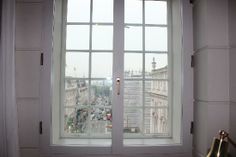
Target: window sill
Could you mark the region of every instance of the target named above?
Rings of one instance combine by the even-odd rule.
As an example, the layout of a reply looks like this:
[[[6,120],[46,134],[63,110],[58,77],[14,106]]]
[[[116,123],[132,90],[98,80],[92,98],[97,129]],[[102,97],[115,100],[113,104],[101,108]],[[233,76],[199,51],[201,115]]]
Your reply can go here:
[[[58,139],[57,141],[53,143],[53,145],[58,146],[70,146],[87,147],[98,147],[96,146],[103,147],[111,147],[111,141],[112,143],[111,139]]]
[[[182,144],[178,141],[175,141],[175,140],[171,138],[168,139],[164,138],[166,139],[162,138],[164,139],[124,139],[123,143],[125,147],[126,146],[138,146],[142,147],[157,146],[173,146],[180,145]]]
[[[111,141],[112,143],[111,139],[58,139],[58,140],[54,142],[52,146],[69,146],[86,147],[110,147],[112,146]],[[140,147],[159,146],[176,146],[181,145],[181,142],[179,141],[174,140],[171,138],[167,139],[162,138],[164,139],[124,139],[123,142],[124,147],[129,147],[136,146]]]
[[[112,156],[115,154],[117,154],[112,151],[117,148],[112,148],[111,141],[111,139],[59,139],[58,141],[50,146],[51,153],[54,154],[60,154],[64,157],[69,157],[75,155],[81,154],[86,156],[87,155],[99,155],[97,154],[108,155]],[[179,142],[179,143],[170,138],[171,139],[124,139],[123,142],[123,146],[119,148],[119,154],[123,154],[124,156],[128,155],[137,154],[156,154],[154,155],[161,154],[159,155],[166,154],[170,154],[170,157],[172,157],[171,153],[172,154],[178,153],[186,153],[183,144]]]

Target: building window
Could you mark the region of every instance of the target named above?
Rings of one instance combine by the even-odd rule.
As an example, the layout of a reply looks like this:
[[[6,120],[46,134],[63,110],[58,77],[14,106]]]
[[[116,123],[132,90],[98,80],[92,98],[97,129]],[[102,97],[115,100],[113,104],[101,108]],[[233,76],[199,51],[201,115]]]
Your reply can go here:
[[[85,137],[110,137],[112,126],[112,80],[113,54],[113,0],[68,0],[67,4],[65,25],[64,29],[65,33],[63,40],[65,46],[63,54],[65,69],[62,79],[65,83],[62,87],[62,93],[64,100],[62,104],[62,110],[64,114],[62,117],[63,124],[62,137],[74,136]],[[124,132],[126,138],[133,137],[147,137],[151,135],[166,137],[171,136],[170,113],[170,107],[168,101],[168,91],[164,91],[163,83],[168,83],[168,55],[170,52],[168,37],[168,5],[167,1],[155,1],[125,0],[125,10],[124,19],[125,23],[124,32],[125,36],[124,41]],[[159,91],[150,89],[155,89],[156,83],[159,83]],[[155,105],[163,102],[161,106]],[[152,102],[148,101],[151,99],[155,100]]]
[[[179,44],[172,41],[174,39],[180,39],[182,35],[175,35],[173,27],[173,19],[172,8],[173,4],[171,0],[123,0],[119,1],[111,0],[56,0],[56,18],[54,30],[54,76],[56,75],[54,82],[53,110],[52,119],[53,139],[77,139],[81,141],[88,139],[103,139],[111,144],[114,135],[117,132],[113,130],[117,126],[122,127],[123,145],[151,143],[142,139],[153,140],[151,144],[155,145],[160,144],[159,139],[174,140],[173,144],[180,142],[181,136],[181,78],[180,74],[181,68],[181,46],[175,46]],[[116,118],[120,117],[122,125],[118,124]],[[115,112],[120,116],[113,117]],[[115,81],[119,79],[119,84]],[[58,122],[58,114],[60,118]],[[175,25],[182,25],[178,23]]]

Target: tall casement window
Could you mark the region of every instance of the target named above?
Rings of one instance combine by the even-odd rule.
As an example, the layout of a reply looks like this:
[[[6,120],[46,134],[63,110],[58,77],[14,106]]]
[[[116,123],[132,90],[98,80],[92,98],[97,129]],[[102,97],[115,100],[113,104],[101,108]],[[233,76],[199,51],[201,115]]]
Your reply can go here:
[[[55,0],[53,39],[53,48],[52,81],[53,85],[52,108],[52,128],[51,132],[53,144],[72,144],[75,146],[103,146],[114,147],[118,152],[122,151],[121,147],[132,146],[157,146],[164,145],[168,146],[181,144],[183,138],[182,131],[182,83],[183,79],[182,70],[182,33],[181,0]]]
[[[113,30],[113,0],[67,0],[67,10],[64,14],[66,19],[64,28],[65,34],[63,38],[64,45],[63,58],[63,65],[62,86],[61,90],[62,94],[62,99],[61,103],[62,113],[61,135],[64,137],[95,137],[99,138],[104,137],[111,137],[112,123],[112,107],[115,103],[112,99],[112,94],[116,89],[112,89],[113,58],[113,43]],[[167,137],[171,136],[171,109],[168,90],[168,85],[170,81],[169,75],[170,69],[168,66],[170,49],[167,44],[172,40],[168,40],[168,23],[168,5],[167,1],[153,1],[131,0],[125,0],[124,29],[124,70],[123,68],[124,76],[119,82],[124,84],[124,95],[123,104],[124,108],[123,121],[123,127],[124,133],[126,138],[137,137]]]

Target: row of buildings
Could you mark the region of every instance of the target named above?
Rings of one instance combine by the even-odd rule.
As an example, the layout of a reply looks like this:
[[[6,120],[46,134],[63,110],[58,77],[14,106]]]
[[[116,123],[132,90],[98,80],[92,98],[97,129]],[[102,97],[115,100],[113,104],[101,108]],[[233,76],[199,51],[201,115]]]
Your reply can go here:
[[[168,100],[168,71],[167,66],[157,69],[156,66],[155,58],[153,58],[152,67],[152,71],[148,75],[152,78],[148,81],[141,81],[137,79],[141,77],[143,73],[135,73],[131,71],[125,71],[125,78],[130,78],[124,84],[124,132],[127,133],[161,134],[168,134],[168,113],[169,109]],[[65,99],[64,97],[65,108],[71,108],[71,110],[65,110],[65,124],[64,131],[70,134],[77,133],[81,133],[94,132],[100,134],[110,134],[112,126],[111,124],[112,118],[111,99],[112,101],[112,84],[105,81],[94,81],[90,89],[87,81],[69,79],[65,81]],[[92,105],[88,105],[90,101]]]

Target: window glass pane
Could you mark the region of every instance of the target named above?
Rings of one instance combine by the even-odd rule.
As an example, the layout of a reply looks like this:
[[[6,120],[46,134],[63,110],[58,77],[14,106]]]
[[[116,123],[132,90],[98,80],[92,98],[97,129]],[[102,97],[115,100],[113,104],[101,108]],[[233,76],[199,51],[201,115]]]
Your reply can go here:
[[[147,0],[145,2],[145,23],[148,24],[167,24],[167,2],[163,1],[157,1],[151,0],[153,1]]]
[[[89,26],[87,25],[67,25],[67,31],[66,44],[66,48],[67,50],[71,49],[75,50],[82,49],[88,50],[89,48]]]
[[[143,98],[142,100],[143,86],[142,81],[134,80],[130,81],[124,81],[124,105],[125,107],[129,107],[142,106],[142,102]]]
[[[142,27],[138,26],[128,26],[128,24],[125,28],[125,50],[142,50]]]
[[[64,102],[66,107],[76,106],[79,107],[84,107],[88,106],[88,81],[83,80],[79,80],[70,79],[66,80],[65,81],[65,87]]]
[[[111,137],[112,124],[111,120],[112,120],[111,114],[112,112],[111,108],[107,108],[103,107],[101,108],[97,108],[93,107],[91,113],[91,131],[92,135],[100,134],[103,135],[110,135]]]
[[[95,134],[111,135],[112,121],[112,108],[111,110],[112,104],[112,80],[97,80],[95,81],[91,81],[91,104],[92,108],[91,115],[91,132]]]
[[[125,78],[142,78],[142,73],[143,69],[142,64],[143,66],[142,61],[143,63],[142,57],[143,59],[142,54],[138,53],[125,53],[124,60],[124,70],[125,68],[124,74]]]
[[[92,72],[91,77],[94,78],[105,78],[110,79],[112,76],[112,68],[113,66],[112,61],[112,57],[113,57],[112,53],[93,53],[92,56]]]
[[[67,7],[68,5],[67,10],[67,22],[89,22],[90,18],[90,0],[68,0]]]
[[[91,82],[91,106],[103,107],[111,107],[112,103],[112,80],[96,80],[92,81]]]
[[[169,132],[168,127],[168,110],[169,109],[156,106],[157,107],[150,108],[146,108],[145,111],[145,116],[144,121],[145,125],[145,134],[154,134],[162,136],[167,136]]]
[[[166,80],[154,80],[150,81],[145,81],[145,104],[146,106],[150,106],[154,107],[156,106],[163,107],[167,107],[168,105],[168,81]]]
[[[142,131],[143,125],[143,110],[140,108],[124,108],[124,133],[140,133],[144,132]]]
[[[142,1],[140,0],[125,0],[125,23],[136,23],[138,24],[142,23]]]
[[[89,62],[89,55],[88,53],[72,52],[67,52],[66,55],[65,76],[68,77],[73,77],[88,78]]]
[[[93,22],[113,22],[113,0],[93,0]]]
[[[145,27],[145,50],[148,51],[166,51],[168,50],[167,45],[168,45],[167,42],[167,28],[165,27]]]
[[[168,63],[167,56],[168,58],[167,54],[162,54],[150,53],[146,53],[145,56],[145,72],[146,78],[164,79],[166,79],[168,78],[168,71],[167,67]],[[164,75],[161,75],[162,74]]]
[[[92,49],[95,50],[112,50],[113,48],[113,26],[103,26],[95,25],[93,26],[92,39]]]
[[[65,133],[70,133],[68,134],[75,133],[81,133],[79,134],[87,133],[89,129],[88,125],[89,117],[89,113],[87,108],[78,108],[74,107],[76,108],[65,108],[64,113],[64,117],[65,121],[64,128]]]

